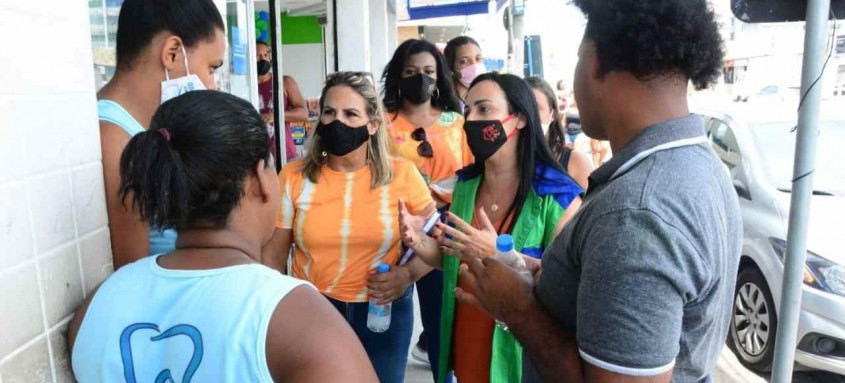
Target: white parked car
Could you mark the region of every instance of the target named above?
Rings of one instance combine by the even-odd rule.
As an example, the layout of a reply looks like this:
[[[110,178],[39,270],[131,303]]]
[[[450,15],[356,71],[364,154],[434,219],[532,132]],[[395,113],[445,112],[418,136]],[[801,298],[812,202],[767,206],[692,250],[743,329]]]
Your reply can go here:
[[[731,325],[727,342],[742,363],[753,370],[762,371],[771,369],[780,308],[790,199],[790,192],[796,134],[793,130],[798,119],[794,104],[785,104],[779,108],[766,107],[755,111],[749,103],[735,106],[742,113],[731,113],[698,111],[704,117],[709,139],[730,175],[739,196],[744,228],[744,240],[734,299]],[[795,361],[800,365],[845,375],[845,104],[824,105],[816,155],[816,165],[809,223],[808,247]]]
[[[799,87],[794,86],[776,85],[771,84],[758,87],[753,87],[749,85],[739,85],[735,88],[733,98],[735,102],[747,102],[751,101],[758,102],[775,102],[780,103],[797,102],[800,91]]]

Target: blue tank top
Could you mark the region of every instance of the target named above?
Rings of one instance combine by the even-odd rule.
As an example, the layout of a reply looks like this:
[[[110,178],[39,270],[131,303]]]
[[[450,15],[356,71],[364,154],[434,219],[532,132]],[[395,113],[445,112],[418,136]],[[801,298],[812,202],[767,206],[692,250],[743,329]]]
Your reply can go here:
[[[72,352],[72,366],[76,379],[81,382],[272,382],[266,359],[265,348],[269,322],[280,301],[294,288],[308,284],[258,264],[241,265],[209,270],[173,270],[159,267],[156,254],[120,268],[103,283],[91,301],[80,327]]]
[[[145,131],[144,127],[139,124],[120,104],[110,100],[99,100],[97,104],[99,120],[105,121],[116,125],[124,130],[132,137],[137,134]],[[177,237],[177,233],[173,230],[166,230],[162,231],[156,230],[151,230],[149,234],[149,240],[150,254],[155,254],[166,253],[174,251]]]

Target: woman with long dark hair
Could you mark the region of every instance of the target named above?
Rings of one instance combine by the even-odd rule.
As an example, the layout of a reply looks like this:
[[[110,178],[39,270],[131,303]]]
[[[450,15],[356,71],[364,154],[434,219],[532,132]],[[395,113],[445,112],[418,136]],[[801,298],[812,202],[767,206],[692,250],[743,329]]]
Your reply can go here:
[[[426,180],[439,207],[450,202],[456,171],[473,161],[465,139],[463,124],[464,120],[460,113],[460,102],[451,84],[443,57],[432,43],[422,40],[406,40],[398,47],[384,71],[382,94],[396,154],[413,162]]]
[[[456,228],[441,223],[436,226],[445,234],[434,237],[419,234],[420,220],[402,211],[401,228],[403,241],[431,266],[443,269],[444,277],[441,340],[440,372],[438,381],[444,382],[446,372],[453,369],[460,382],[521,381],[521,349],[513,337],[495,324],[493,319],[472,306],[456,302],[454,292],[458,284],[459,256],[489,256],[496,253],[496,239],[499,234],[512,234],[516,249],[532,262],[537,262],[543,252],[580,205],[581,188],[562,169],[546,144],[532,91],[525,81],[515,76],[489,73],[477,78],[468,92],[465,129],[476,162],[460,171],[448,219]]]
[[[444,49],[444,55],[449,69],[451,73],[453,83],[459,97],[464,101],[470,86],[477,76],[487,72],[486,68],[483,61],[483,56],[478,42],[474,39],[468,36],[459,36],[450,40]]]
[[[543,79],[536,77],[530,77],[525,79],[532,89],[538,106],[538,112],[549,147],[563,169],[578,182],[581,187],[586,189],[588,185],[588,178],[594,169],[593,164],[587,156],[574,150],[566,145],[565,132],[563,125],[564,120],[560,113],[556,96],[550,85]]]
[[[455,172],[472,162],[472,155],[467,145],[463,127],[464,119],[460,112],[460,102],[451,84],[449,71],[442,55],[431,42],[411,39],[399,46],[385,69],[383,95],[395,153],[413,162],[428,184],[432,196],[441,210],[448,208],[457,178]],[[422,278],[417,284],[424,330],[412,352],[413,358],[424,363],[438,357],[440,303],[441,299],[442,275],[438,270]],[[433,365],[433,373],[437,373],[437,367]]]

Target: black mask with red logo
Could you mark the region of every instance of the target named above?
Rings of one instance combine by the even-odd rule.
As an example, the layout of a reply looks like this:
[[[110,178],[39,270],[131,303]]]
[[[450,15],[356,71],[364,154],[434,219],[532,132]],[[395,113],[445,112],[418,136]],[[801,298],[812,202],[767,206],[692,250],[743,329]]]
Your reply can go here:
[[[464,129],[466,133],[468,145],[477,163],[486,161],[500,149],[509,140],[518,133],[519,129],[514,128],[512,132],[508,135],[503,124],[514,118],[516,113],[510,115],[501,121],[497,120],[487,120],[465,121],[464,125]]]

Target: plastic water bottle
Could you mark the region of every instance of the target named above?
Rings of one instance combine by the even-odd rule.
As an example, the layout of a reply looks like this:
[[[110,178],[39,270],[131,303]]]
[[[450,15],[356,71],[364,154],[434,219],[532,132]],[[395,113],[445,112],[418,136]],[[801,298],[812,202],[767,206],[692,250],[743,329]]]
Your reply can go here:
[[[378,304],[378,299],[371,297],[369,300],[369,304],[367,326],[372,332],[381,333],[386,331],[389,329],[391,321],[391,303],[382,304]],[[377,267],[377,274],[386,273],[390,271],[390,266],[383,263]]]
[[[502,234],[497,237],[496,243],[497,251],[496,259],[511,268],[522,274],[530,276],[530,272],[527,267],[525,260],[522,257],[515,249],[513,237],[508,234]],[[505,331],[509,331],[507,325],[503,322],[496,320],[496,324]]]
[[[496,258],[499,261],[521,273],[526,273],[530,275],[530,273],[527,268],[526,263],[522,256],[517,252],[515,250],[513,237],[508,234],[502,234],[497,237],[496,244],[497,250],[498,252]]]

